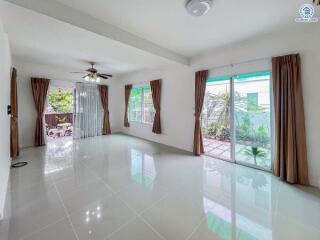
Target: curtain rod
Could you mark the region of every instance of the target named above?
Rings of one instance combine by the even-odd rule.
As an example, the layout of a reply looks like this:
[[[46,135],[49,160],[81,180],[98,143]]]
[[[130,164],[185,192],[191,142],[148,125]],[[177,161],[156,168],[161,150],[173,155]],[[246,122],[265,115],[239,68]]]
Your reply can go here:
[[[133,87],[135,86],[139,86],[146,85],[150,86],[150,81],[152,80],[148,81],[149,80],[146,81],[134,83],[131,83]],[[125,84],[125,85],[129,85],[127,84],[129,83]]]
[[[251,60],[249,60],[241,62],[234,63],[223,65],[218,66],[210,68],[209,70],[210,70],[226,67],[234,67],[234,66],[248,63],[261,61],[263,60],[267,60],[273,58],[271,57],[265,57],[263,58],[259,58]]]

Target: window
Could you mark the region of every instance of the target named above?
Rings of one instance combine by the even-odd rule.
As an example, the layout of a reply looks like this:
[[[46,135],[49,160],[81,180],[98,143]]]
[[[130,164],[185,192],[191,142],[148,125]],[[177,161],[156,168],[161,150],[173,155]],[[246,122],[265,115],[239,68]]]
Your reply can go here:
[[[153,123],[154,119],[155,110],[154,109],[152,95],[151,88],[149,87],[144,87],[143,90],[143,122],[146,123]]]
[[[150,86],[147,86],[143,87],[139,87],[133,88],[130,95],[130,99],[129,103],[130,121],[142,122],[143,123],[152,124],[154,120],[154,116],[155,112],[153,104],[151,88]]]
[[[142,105],[142,88],[133,88],[130,95],[130,121],[141,121],[142,111],[141,107]]]

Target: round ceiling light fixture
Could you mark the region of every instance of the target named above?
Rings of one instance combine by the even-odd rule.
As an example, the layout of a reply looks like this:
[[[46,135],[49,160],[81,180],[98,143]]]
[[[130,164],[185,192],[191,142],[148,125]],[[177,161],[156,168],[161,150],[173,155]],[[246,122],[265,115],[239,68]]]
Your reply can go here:
[[[189,13],[194,16],[202,16],[206,14],[211,8],[213,0],[188,0],[186,3],[186,8]]]

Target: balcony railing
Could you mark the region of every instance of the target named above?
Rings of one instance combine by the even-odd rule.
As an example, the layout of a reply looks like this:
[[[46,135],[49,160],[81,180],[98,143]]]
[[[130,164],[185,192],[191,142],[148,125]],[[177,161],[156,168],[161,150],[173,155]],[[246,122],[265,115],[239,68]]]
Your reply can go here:
[[[49,114],[45,114],[45,123],[51,128],[56,128],[58,124],[65,123],[69,123],[73,124],[73,113],[47,113]]]

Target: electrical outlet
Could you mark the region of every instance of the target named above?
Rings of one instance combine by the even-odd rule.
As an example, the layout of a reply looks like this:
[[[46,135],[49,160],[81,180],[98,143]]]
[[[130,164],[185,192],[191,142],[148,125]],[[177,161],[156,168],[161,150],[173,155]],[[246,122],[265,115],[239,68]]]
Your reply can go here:
[[[12,111],[12,109],[11,105],[8,105],[7,108],[7,114],[10,115],[11,115]]]

